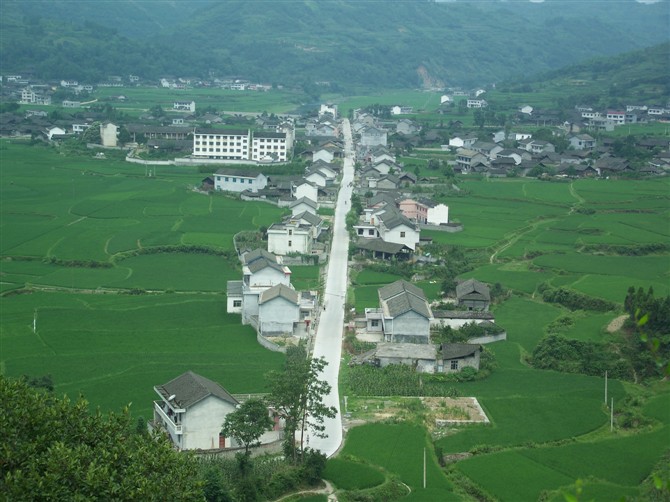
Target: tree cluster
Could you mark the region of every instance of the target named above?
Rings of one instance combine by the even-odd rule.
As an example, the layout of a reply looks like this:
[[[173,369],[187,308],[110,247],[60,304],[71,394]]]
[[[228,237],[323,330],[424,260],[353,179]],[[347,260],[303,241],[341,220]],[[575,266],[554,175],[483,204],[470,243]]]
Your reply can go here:
[[[88,403],[82,399],[72,402],[67,398],[60,398],[31,387],[24,381],[0,376],[0,400],[3,410],[0,416],[0,428],[3,432],[3,440],[0,444],[0,493],[9,500],[203,500],[202,487],[192,458],[187,454],[176,452],[162,435],[139,434],[134,432],[128,408],[121,413],[102,414],[98,411],[90,413]]]

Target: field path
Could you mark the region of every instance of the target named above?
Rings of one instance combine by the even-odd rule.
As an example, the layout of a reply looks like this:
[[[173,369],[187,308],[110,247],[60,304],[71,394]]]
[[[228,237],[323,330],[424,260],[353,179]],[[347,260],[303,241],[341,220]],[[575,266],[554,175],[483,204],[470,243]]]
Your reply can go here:
[[[551,222],[556,220],[556,217],[551,219],[544,219],[536,221],[525,227],[523,227],[516,231],[512,232],[510,237],[508,237],[496,247],[490,257],[489,261],[491,264],[495,263],[498,254],[506,250],[518,241],[522,237],[538,228],[542,224]]]
[[[610,322],[607,327],[607,332],[612,333],[616,332],[616,331],[620,330],[626,320],[629,316],[627,315],[622,315],[617,317]]]
[[[570,182],[569,188],[570,194],[578,201],[574,204],[573,204],[570,210],[569,214],[572,214],[575,210],[577,206],[581,206],[585,204],[586,203],[586,199],[585,199],[578,194],[574,187],[574,182]]]
[[[328,501],[337,502],[337,498],[334,494],[334,489],[332,485],[326,480],[322,480],[326,486],[323,488],[310,490],[306,490],[292,493],[281,497],[274,502],[282,502],[280,501],[291,499],[296,496],[300,495],[300,496],[308,494],[324,494],[328,496]]]

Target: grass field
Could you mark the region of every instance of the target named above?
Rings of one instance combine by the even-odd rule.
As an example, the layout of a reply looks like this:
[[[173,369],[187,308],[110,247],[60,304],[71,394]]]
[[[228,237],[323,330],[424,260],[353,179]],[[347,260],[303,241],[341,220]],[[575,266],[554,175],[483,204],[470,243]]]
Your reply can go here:
[[[203,177],[192,168],[160,171],[155,179],[144,177],[144,170],[112,158],[103,161],[87,156],[62,156],[50,148],[22,146],[4,141],[0,143],[0,278],[3,291],[28,291],[0,298],[1,373],[13,376],[51,374],[57,391],[75,397],[81,392],[94,405],[110,411],[131,402],[133,413],[149,418],[155,385],[163,383],[190,369],[221,383],[230,392],[259,392],[265,390],[264,373],[280,366],[284,357],[258,346],[254,329],[241,325],[239,316],[225,314],[225,281],[240,278],[241,268],[231,245],[235,232],[266,226],[279,219],[283,211],[270,205],[244,202],[223,196],[204,196],[189,189]],[[318,267],[294,267],[299,284],[311,287],[318,285]],[[176,251],[137,255],[158,246],[180,246]],[[185,246],[213,249],[219,254],[184,252]],[[123,294],[132,290],[158,292],[154,294]],[[33,333],[33,320],[36,316],[38,329]]]

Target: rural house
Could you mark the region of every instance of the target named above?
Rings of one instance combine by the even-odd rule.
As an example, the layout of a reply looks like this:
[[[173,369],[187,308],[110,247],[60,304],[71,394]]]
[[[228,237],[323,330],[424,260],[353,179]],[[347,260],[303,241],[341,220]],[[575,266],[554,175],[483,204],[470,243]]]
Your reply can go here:
[[[258,330],[261,335],[266,336],[274,336],[289,335],[293,334],[294,328],[300,319],[300,294],[293,289],[283,284],[279,284],[262,292],[259,299]]]
[[[423,291],[419,288],[404,280],[400,280],[378,289],[379,308],[366,309],[366,321],[368,332],[382,332],[386,342],[428,344],[430,340],[430,322],[432,318],[432,312]]]
[[[269,180],[262,172],[248,169],[220,169],[214,174],[215,186],[215,190],[222,191],[238,192],[249,191],[255,193],[265,188]]]
[[[160,398],[154,402],[154,418],[149,423],[149,430],[164,430],[177,450],[212,449],[224,448],[232,446],[231,441],[220,435],[221,428],[226,416],[235,410],[239,402],[220,385],[191,371],[187,372],[164,384],[153,387]]]
[[[490,292],[487,285],[474,279],[469,279],[458,284],[456,288],[456,294],[459,307],[466,310],[479,310],[488,311],[490,304]]]

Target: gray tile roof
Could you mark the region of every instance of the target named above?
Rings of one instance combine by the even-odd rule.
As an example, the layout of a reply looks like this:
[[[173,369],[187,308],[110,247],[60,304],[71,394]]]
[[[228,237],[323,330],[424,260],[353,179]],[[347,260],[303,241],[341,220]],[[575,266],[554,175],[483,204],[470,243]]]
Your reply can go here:
[[[398,343],[383,342],[377,344],[375,355],[376,357],[393,358],[406,358],[432,360],[436,360],[437,350],[437,346],[430,344]]]
[[[476,351],[481,350],[481,345],[473,344],[454,343],[452,344],[442,344],[440,348],[442,359],[446,360],[464,358],[473,355]]]
[[[235,405],[240,403],[222,387],[218,383],[214,382],[191,371],[187,372],[165,384],[156,386],[155,389],[164,399],[170,401],[176,408],[187,409],[209,396],[214,396]],[[173,396],[172,400],[168,399]]]
[[[277,262],[277,257],[273,253],[261,248],[257,248],[249,252],[244,255],[244,263],[248,265],[254,261],[260,258],[264,258],[270,261]]]
[[[232,280],[227,282],[227,296],[241,296],[243,293],[243,281],[239,280]]]
[[[278,284],[262,292],[259,299],[259,304],[263,304],[268,302],[276,298],[281,297],[287,300],[292,303],[297,305],[299,301],[299,297],[298,293],[294,290],[283,284]]]
[[[413,294],[404,293],[384,301],[388,309],[388,313],[394,318],[411,311],[413,311],[428,319],[431,319],[431,313],[426,301],[419,298]]]
[[[482,299],[490,301],[490,293],[487,285],[474,279],[469,279],[457,285],[456,290],[456,295],[459,300],[470,299]]]
[[[378,252],[382,252],[390,254],[396,254],[405,249],[409,251],[409,248],[402,244],[387,242],[377,238],[375,239],[368,239],[362,238],[357,241],[356,246],[361,249]]]
[[[399,280],[378,289],[379,296],[381,300],[385,300],[406,292],[425,300],[425,294],[423,290],[407,281],[403,280]]]
[[[321,224],[323,220],[318,216],[314,214],[307,211],[298,214],[287,219],[292,220],[304,220],[308,223],[313,226],[317,226]]]
[[[302,198],[298,199],[290,204],[289,207],[292,208],[302,203],[303,203],[315,209],[319,208],[318,207],[318,204],[310,199],[305,197],[300,197]]]
[[[387,229],[392,229],[397,227],[401,225],[404,225],[410,228],[415,229],[416,227],[414,223],[412,222],[395,208],[395,205],[391,210],[387,210],[380,214],[379,217]]]

